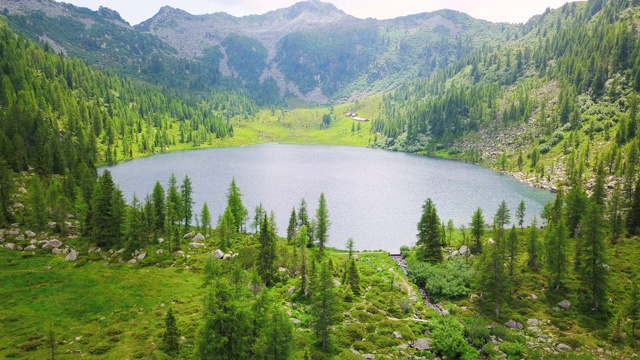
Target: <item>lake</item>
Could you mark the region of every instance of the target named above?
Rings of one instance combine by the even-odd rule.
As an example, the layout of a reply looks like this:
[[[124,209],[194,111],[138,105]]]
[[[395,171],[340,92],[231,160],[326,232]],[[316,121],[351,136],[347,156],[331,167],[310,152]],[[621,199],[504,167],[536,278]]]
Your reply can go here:
[[[500,202],[505,199],[510,209],[513,222],[516,209],[521,200],[525,201],[527,223],[542,211],[544,204],[554,199],[554,195],[546,191],[527,186],[506,175],[472,164],[417,155],[356,147],[268,144],[250,146],[174,152],[134,160],[107,167],[116,182],[130,203],[134,193],[141,199],[152,192],[155,182],[159,179],[166,190],[169,177],[174,172],[180,184],[187,173],[193,182],[194,213],[199,213],[204,201],[210,206],[214,228],[226,205],[226,192],[233,177],[243,193],[243,202],[252,219],[255,207],[262,203],[267,211],[274,210],[280,235],[284,237],[292,208],[298,208],[302,198],[306,199],[310,216],[314,215],[321,192],[325,193],[331,221],[328,246],[344,249],[347,238],[353,237],[357,250],[384,250],[396,253],[402,245],[414,245],[422,207],[427,198],[432,198],[442,221],[453,220],[457,227],[464,224],[467,228],[473,213],[479,207],[483,209],[486,222],[490,223]]]

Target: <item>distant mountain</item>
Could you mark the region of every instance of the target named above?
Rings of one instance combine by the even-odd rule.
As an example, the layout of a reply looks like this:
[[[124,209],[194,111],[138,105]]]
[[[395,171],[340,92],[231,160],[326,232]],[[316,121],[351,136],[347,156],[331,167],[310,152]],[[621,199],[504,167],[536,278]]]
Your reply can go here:
[[[390,20],[359,19],[346,14],[331,4],[315,0],[300,2],[284,9],[275,10],[262,15],[236,17],[223,13],[193,15],[178,9],[164,7],[150,19],[133,28],[114,11],[103,7],[95,11],[49,0],[13,0],[4,2],[4,12],[13,28],[35,40],[49,43],[54,50],[82,58],[86,63],[119,70],[165,86],[202,90],[215,86],[238,87],[246,89],[263,104],[276,102],[283,97],[294,97],[317,103],[352,100],[392,89],[407,80],[428,75],[460,59],[479,47],[492,47],[513,35],[520,28],[515,25],[497,24],[475,19],[458,12],[447,10],[402,17]]]

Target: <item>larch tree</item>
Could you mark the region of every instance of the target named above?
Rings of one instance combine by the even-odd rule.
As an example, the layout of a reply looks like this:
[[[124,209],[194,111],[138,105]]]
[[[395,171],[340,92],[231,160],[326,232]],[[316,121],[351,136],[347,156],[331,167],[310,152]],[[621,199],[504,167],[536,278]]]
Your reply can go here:
[[[296,239],[296,246],[300,248],[301,252],[300,278],[301,279],[300,292],[301,294],[306,295],[308,294],[309,284],[309,277],[307,267],[307,254],[306,256],[308,240],[307,229],[306,225],[302,225],[298,231]]]
[[[521,200],[518,207],[516,211],[516,217],[518,224],[519,227],[523,230],[524,221],[526,209],[526,206],[524,200]]]
[[[509,256],[509,276],[513,278],[515,271],[516,266],[516,262],[519,250],[518,237],[515,224],[509,232],[507,240],[507,249]]]
[[[159,233],[164,230],[166,217],[165,197],[165,193],[163,187],[158,180],[155,184],[152,194],[153,210],[153,226],[154,232]]]
[[[547,266],[548,270],[551,275],[551,286],[557,290],[562,286],[564,278],[566,277],[568,265],[567,264],[567,251],[568,231],[563,218],[559,219],[558,223],[551,223],[547,230]]]
[[[223,214],[219,217],[217,229],[220,237],[220,247],[223,252],[227,250],[231,245],[231,240],[236,233],[236,225],[233,214],[231,209],[228,205]]]
[[[608,266],[606,256],[606,248],[604,238],[604,232],[605,222],[602,207],[597,201],[597,199],[590,199],[582,222],[583,231],[581,231],[582,257],[578,271],[584,287],[590,296],[592,308],[597,311],[601,309],[602,305],[605,303],[608,290]]]
[[[202,223],[202,230],[205,234],[206,235],[210,233],[211,231],[211,214],[208,207],[208,204],[205,202],[202,207],[201,212],[200,218]]]
[[[105,247],[117,246],[119,243],[122,231],[121,227],[123,222],[124,208],[124,200],[121,192],[116,186],[109,171],[105,170],[95,187],[92,199],[91,214],[92,222],[91,227],[93,239],[98,246]]]
[[[169,309],[165,317],[165,331],[162,337],[162,350],[166,353],[170,355],[176,355],[179,351],[179,344],[180,332],[176,324],[176,320],[173,314],[172,308]]]
[[[14,183],[11,174],[10,168],[4,160],[0,159],[0,226],[8,224],[13,220],[12,212],[10,211],[11,203],[11,198],[13,194]]]
[[[324,253],[325,246],[328,239],[328,230],[330,225],[329,214],[327,206],[326,199],[324,193],[321,193],[319,201],[319,205],[316,214],[316,221],[315,234],[319,247],[320,253]]]
[[[339,299],[338,295],[334,286],[332,274],[327,261],[321,263],[320,271],[313,294],[313,312],[316,322],[315,328],[317,339],[322,349],[325,350],[329,348],[329,335],[332,327],[338,320],[339,313],[338,309]]]
[[[186,174],[182,184],[180,187],[181,193],[181,203],[182,219],[184,228],[184,232],[188,232],[191,222],[193,215],[193,204],[194,202],[192,196],[193,190],[191,180]]]
[[[490,303],[494,311],[496,318],[499,318],[502,306],[508,298],[510,293],[509,288],[510,286],[504,263],[504,251],[498,247],[498,243],[494,243],[486,246],[478,264],[479,268],[477,272],[478,276],[478,284],[484,296]]]
[[[261,223],[259,238],[259,249],[257,269],[262,280],[267,286],[271,286],[274,281],[275,272],[276,246],[276,235],[273,230],[267,217],[265,216]]]
[[[242,195],[239,188],[236,183],[235,178],[231,182],[229,189],[227,193],[228,206],[231,210],[233,214],[237,232],[241,232],[244,231],[244,226],[248,213],[242,202]]]
[[[537,219],[534,217],[530,227],[530,231],[529,235],[527,251],[528,255],[527,265],[531,271],[536,272],[540,270],[540,255],[541,253],[540,244],[537,226]]]
[[[479,208],[474,212],[470,226],[470,230],[474,241],[473,252],[476,253],[480,253],[482,250],[482,238],[485,232],[485,222],[482,210]]]
[[[510,212],[504,199],[500,204],[496,213],[494,217],[494,230],[497,244],[501,247],[503,243],[505,236],[505,227],[510,224]]]
[[[177,185],[177,180],[174,174],[171,174],[169,181],[166,198],[166,221],[168,228],[166,232],[169,234],[173,233],[172,229],[183,219],[182,208],[182,198]]]
[[[45,196],[45,191],[39,176],[35,174],[30,183],[30,192],[29,196],[31,205],[29,210],[32,226],[37,230],[42,230],[44,227],[47,220],[47,208]]]
[[[262,219],[266,213],[266,211],[263,206],[261,202],[255,209],[254,217],[252,222],[250,226],[255,233],[259,232]]]
[[[294,242],[296,234],[297,226],[297,216],[294,208],[291,213],[287,229],[287,242],[288,244],[292,244]]]
[[[131,206],[128,208],[125,229],[126,248],[131,251],[145,247],[147,243],[145,240],[149,233],[145,232],[144,219],[144,214],[142,210],[142,206],[136,195],[134,194]]]
[[[360,278],[358,270],[357,265],[354,258],[351,258],[347,271],[346,280],[352,291],[356,296],[360,296]]]
[[[298,225],[299,227],[306,226],[308,231],[310,225],[309,221],[310,221],[308,213],[307,205],[306,201],[303,197],[301,200],[300,207],[298,213]]]
[[[424,260],[431,263],[440,263],[443,259],[442,248],[443,240],[443,236],[440,225],[440,220],[433,202],[429,197],[423,206],[423,210],[421,218],[418,224],[418,239],[417,244],[420,257]]]

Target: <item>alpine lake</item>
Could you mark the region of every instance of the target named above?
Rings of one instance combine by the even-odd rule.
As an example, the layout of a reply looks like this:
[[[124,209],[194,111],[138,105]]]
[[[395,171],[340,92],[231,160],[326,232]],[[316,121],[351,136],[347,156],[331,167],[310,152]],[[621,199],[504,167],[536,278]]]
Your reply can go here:
[[[268,213],[274,212],[279,234],[284,237],[292,209],[298,209],[302,198],[306,200],[310,217],[314,217],[320,195],[324,191],[328,206],[330,222],[328,247],[345,248],[346,239],[354,238],[356,250],[382,250],[397,254],[401,245],[414,246],[423,203],[430,197],[434,202],[441,220],[446,223],[450,218],[457,227],[464,225],[468,227],[475,209],[481,208],[489,224],[501,201],[505,200],[511,211],[511,220],[515,221],[515,211],[522,199],[526,205],[526,223],[539,216],[545,203],[553,200],[555,195],[547,191],[525,185],[506,175],[473,164],[418,155],[357,147],[314,145],[288,145],[272,143],[249,146],[173,152],[137,159],[99,168],[100,172],[107,168],[129,202],[135,194],[142,201],[146,195],[151,193],[157,180],[166,188],[171,174],[175,174],[179,185],[187,174],[193,183],[194,214],[198,214],[206,201],[212,216],[212,226],[216,227],[218,216],[225,210],[227,191],[233,177],[243,194],[243,202],[249,213],[248,225],[252,222],[256,206],[262,204]]]

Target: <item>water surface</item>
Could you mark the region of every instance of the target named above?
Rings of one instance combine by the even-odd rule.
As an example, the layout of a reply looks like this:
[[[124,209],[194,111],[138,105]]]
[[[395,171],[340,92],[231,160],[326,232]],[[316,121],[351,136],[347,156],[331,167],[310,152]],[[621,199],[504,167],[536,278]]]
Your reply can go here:
[[[261,203],[269,211],[274,210],[280,235],[285,235],[289,217],[293,207],[298,208],[302,198],[306,198],[310,215],[314,215],[321,192],[325,194],[330,215],[329,246],[343,248],[348,238],[353,237],[358,250],[385,250],[396,253],[401,245],[414,245],[422,206],[427,198],[432,198],[442,221],[452,219],[457,226],[469,224],[473,212],[479,207],[483,209],[486,220],[489,224],[500,202],[504,199],[510,207],[513,221],[517,206],[521,200],[525,200],[527,222],[540,213],[545,203],[552,200],[554,195],[546,191],[526,186],[508,176],[471,164],[410,154],[354,147],[268,144],[254,146],[175,152],[130,161],[107,167],[129,202],[135,193],[141,199],[152,190],[156,181],[160,180],[165,189],[171,173],[175,173],[179,185],[186,174],[191,178],[194,189],[194,213],[199,213],[204,201],[209,204],[214,227],[226,204],[226,192],[233,177],[243,193],[243,201],[252,218],[255,207]]]

